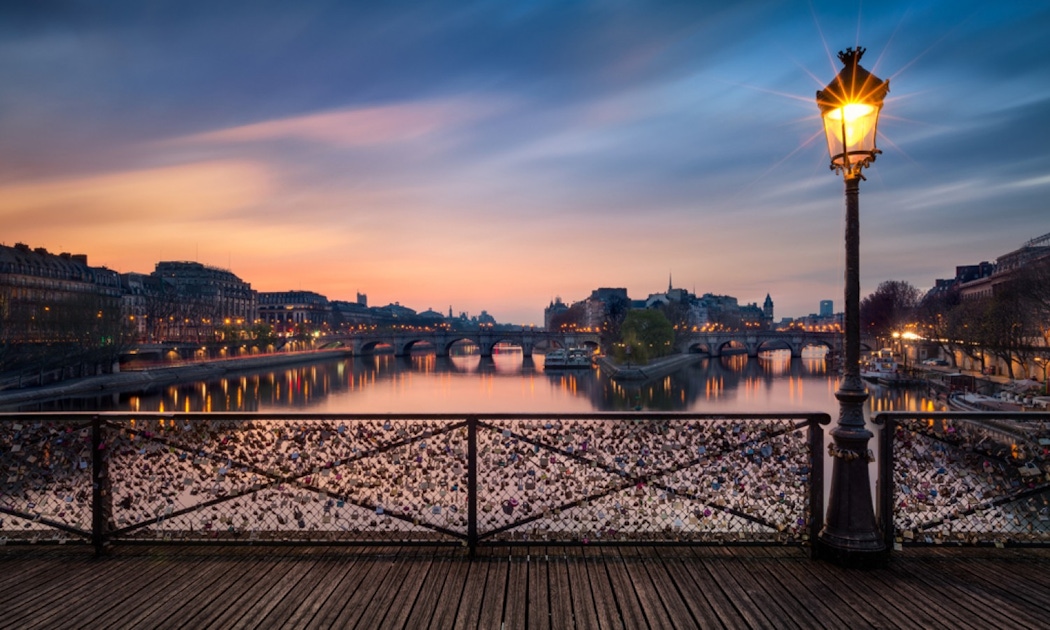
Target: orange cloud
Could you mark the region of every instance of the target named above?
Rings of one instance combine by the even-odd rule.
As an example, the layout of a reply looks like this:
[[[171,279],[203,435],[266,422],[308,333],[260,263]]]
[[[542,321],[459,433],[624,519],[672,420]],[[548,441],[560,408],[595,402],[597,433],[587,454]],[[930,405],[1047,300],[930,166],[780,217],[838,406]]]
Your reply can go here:
[[[250,142],[286,139],[295,139],[346,147],[367,146],[411,141],[475,117],[489,110],[489,106],[455,101],[437,101],[427,103],[399,104],[371,107],[342,109],[285,118],[233,127],[186,137],[176,140],[182,142]]]

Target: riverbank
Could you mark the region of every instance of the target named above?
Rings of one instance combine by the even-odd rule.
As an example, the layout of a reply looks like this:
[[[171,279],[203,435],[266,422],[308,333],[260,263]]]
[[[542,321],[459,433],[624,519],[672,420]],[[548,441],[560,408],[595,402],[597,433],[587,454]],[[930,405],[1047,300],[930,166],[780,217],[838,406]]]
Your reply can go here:
[[[64,381],[40,387],[0,391],[0,409],[12,407],[28,403],[94,394],[127,391],[145,391],[178,383],[208,380],[243,372],[308,363],[351,356],[347,349],[327,349],[313,351],[281,353],[189,363],[102,375]]]
[[[601,369],[609,373],[612,378],[623,381],[642,382],[661,378],[682,368],[699,362],[704,359],[706,355],[693,353],[673,355],[656,360],[644,365],[618,365],[605,356],[598,357],[597,362]]]

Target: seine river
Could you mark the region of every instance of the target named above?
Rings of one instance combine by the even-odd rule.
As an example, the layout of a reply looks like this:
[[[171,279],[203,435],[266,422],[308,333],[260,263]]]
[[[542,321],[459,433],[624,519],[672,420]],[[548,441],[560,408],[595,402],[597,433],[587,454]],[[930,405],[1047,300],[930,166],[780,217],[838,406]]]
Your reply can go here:
[[[639,410],[715,412],[827,411],[835,419],[839,405],[833,394],[840,382],[837,370],[829,369],[819,353],[792,360],[786,350],[766,353],[753,360],[741,355],[703,360],[663,378],[641,384],[619,383],[598,369],[586,371],[544,370],[542,354],[526,360],[513,348],[483,360],[477,354],[444,358],[424,354],[400,358],[388,355],[348,358],[203,382],[182,384],[151,392],[113,394],[34,405],[31,410],[215,411],[299,411],[323,413],[537,413],[550,412],[579,413]],[[869,385],[871,410],[941,410],[944,406],[927,398],[925,389],[892,390]]]

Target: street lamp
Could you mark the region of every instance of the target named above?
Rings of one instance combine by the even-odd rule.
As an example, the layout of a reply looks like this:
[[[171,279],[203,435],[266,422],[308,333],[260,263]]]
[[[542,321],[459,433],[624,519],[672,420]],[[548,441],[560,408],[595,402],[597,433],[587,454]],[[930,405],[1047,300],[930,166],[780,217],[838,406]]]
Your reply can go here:
[[[828,450],[832,458],[832,477],[825,524],[816,541],[817,552],[821,557],[846,565],[873,565],[883,563],[885,556],[885,542],[874,515],[869,477],[869,465],[874,459],[867,445],[873,434],[865,427],[864,408],[868,395],[860,376],[859,261],[859,181],[864,178],[861,171],[872,163],[880,152],[875,145],[877,122],[889,85],[858,65],[865,49],[858,47],[839,52],[838,57],[845,66],[827,87],[817,93],[817,102],[823,121],[831,159],[830,169],[843,173],[846,199],[844,321],[845,331],[843,377],[835,396],[841,404],[837,426],[830,431],[833,441]]]

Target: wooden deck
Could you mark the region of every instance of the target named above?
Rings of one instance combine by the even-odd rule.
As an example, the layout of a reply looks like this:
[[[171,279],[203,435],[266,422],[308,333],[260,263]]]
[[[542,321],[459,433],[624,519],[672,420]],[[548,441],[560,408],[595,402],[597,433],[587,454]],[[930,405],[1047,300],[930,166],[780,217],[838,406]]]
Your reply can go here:
[[[642,547],[634,548],[486,548],[472,561],[459,549],[397,548],[216,548],[170,547],[122,547],[97,560],[87,550],[67,547],[0,547],[0,627],[7,628],[604,628],[869,628],[1029,628],[1050,626],[1050,549],[911,549],[895,553],[886,570],[849,571],[809,558],[805,551],[793,548]]]

